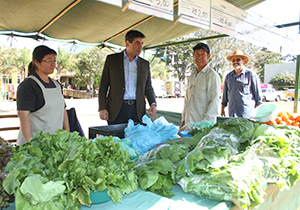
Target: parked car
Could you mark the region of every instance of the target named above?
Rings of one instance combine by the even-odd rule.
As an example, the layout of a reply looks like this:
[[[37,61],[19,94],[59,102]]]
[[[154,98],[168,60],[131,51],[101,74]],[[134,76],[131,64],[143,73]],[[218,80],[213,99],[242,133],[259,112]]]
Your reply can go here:
[[[280,93],[278,92],[273,88],[262,88],[262,99],[264,102],[269,101],[277,101],[277,102],[281,100],[281,98],[282,98]]]
[[[283,100],[287,101],[291,101],[294,100],[295,96],[295,89],[288,89],[286,95],[285,94],[285,99]],[[299,89],[298,97],[300,100],[300,91]]]

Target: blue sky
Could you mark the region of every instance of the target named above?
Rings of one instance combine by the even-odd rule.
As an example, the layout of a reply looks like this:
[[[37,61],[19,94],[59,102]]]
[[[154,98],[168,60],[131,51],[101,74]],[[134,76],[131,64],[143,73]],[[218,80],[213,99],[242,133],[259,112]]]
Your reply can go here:
[[[277,24],[283,24],[288,23],[295,22],[299,21],[300,11],[300,0],[266,0],[266,1],[250,9],[251,11],[256,13],[272,21]],[[45,44],[50,47],[56,50],[60,46],[69,51],[78,52],[88,46],[80,45],[74,46],[71,44],[59,42],[53,42],[47,41],[43,42],[39,41],[36,41],[32,39],[24,38],[13,38],[2,35],[0,35],[0,45],[10,46],[19,48],[23,48],[25,47],[32,50],[38,45]],[[293,39],[298,41],[295,44],[295,49],[292,54],[300,54],[300,41],[299,26],[295,26],[288,28],[290,34]],[[284,55],[290,52],[282,52]]]

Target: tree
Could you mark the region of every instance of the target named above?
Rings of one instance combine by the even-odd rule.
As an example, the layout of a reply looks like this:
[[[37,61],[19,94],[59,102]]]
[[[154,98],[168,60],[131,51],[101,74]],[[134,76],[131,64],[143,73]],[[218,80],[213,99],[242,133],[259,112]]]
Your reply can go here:
[[[255,69],[256,69],[261,81],[264,81],[264,72],[265,64],[271,64],[282,63],[285,58],[279,53],[273,52],[270,51],[265,48],[262,48],[260,52],[255,55],[255,65],[254,63]]]
[[[14,60],[15,60],[14,65],[20,70],[21,76],[21,81],[26,77],[25,72],[26,67],[28,66],[32,59],[31,60],[30,50],[26,48],[24,48],[19,50],[18,55]]]
[[[0,74],[8,74],[10,70],[14,67],[13,61],[15,60],[13,59],[17,53],[17,49],[15,48],[8,48],[0,47]]]
[[[165,61],[167,66],[169,66],[167,70],[167,72],[173,74],[171,75],[177,78],[181,81],[185,79],[186,75],[189,75],[191,67],[192,66],[194,61],[193,60],[190,48],[191,50],[191,44],[181,44],[179,45],[175,45],[167,47],[165,51],[165,48],[157,49],[157,55],[160,59]],[[181,37],[183,38],[176,39],[176,41],[182,41],[188,39],[185,37]],[[169,43],[171,42],[166,42]]]
[[[151,73],[151,77],[155,79],[158,79],[165,80],[168,75],[168,72],[170,67],[168,66],[166,66],[165,62],[161,61],[161,59],[160,58],[154,57],[150,64]]]
[[[209,60],[209,66],[219,73],[221,75],[233,69],[231,63],[232,62],[227,61],[226,57],[232,54],[235,50],[240,49],[249,57],[250,61],[247,65],[247,67],[252,68],[254,67],[255,54],[259,51],[260,48],[252,45],[241,40],[231,37],[225,37],[221,38],[208,40],[203,42],[207,43],[210,48],[211,52],[211,56]],[[196,41],[194,42],[170,46],[165,48],[157,49],[157,56],[162,60],[166,60],[167,65],[171,67],[174,72],[172,72],[175,77],[179,78],[179,80],[184,80],[196,66],[194,63],[192,55],[193,51],[192,49],[195,45],[202,41]],[[219,33],[208,30],[202,29],[198,31],[177,39],[173,41],[182,41],[204,37],[219,35]],[[172,43],[172,41],[166,42],[166,44]]]
[[[75,56],[72,54],[68,53],[63,49],[59,46],[58,49],[58,53],[56,58],[57,62],[56,68],[57,70],[57,74],[60,81],[61,73],[61,72],[63,69],[67,69],[69,71],[74,71],[76,67],[76,63]]]
[[[77,61],[75,71],[76,73],[74,79],[74,83],[81,87],[91,84],[91,78],[94,77],[94,83],[93,87],[97,87],[100,81],[101,76],[107,54],[111,53],[111,51],[106,48],[93,47],[91,48],[87,48],[76,55],[77,59]]]
[[[14,69],[16,69],[17,73],[21,73],[21,79],[25,79],[25,70],[26,66],[30,63],[31,59],[30,50],[26,48],[21,49],[19,50],[16,48],[1,48],[0,46],[0,74],[8,74]]]
[[[271,84],[275,87],[280,88],[278,89],[283,89],[285,87],[289,88],[290,87],[294,87],[295,85],[295,74],[288,74],[284,75],[276,75],[274,78],[273,76],[269,82]]]

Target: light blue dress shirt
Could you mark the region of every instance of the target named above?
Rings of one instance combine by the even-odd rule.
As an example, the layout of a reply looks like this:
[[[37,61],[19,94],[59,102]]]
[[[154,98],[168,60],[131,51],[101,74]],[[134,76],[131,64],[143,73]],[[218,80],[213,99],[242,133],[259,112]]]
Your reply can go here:
[[[137,56],[131,61],[130,62],[125,52],[124,50],[124,66],[125,84],[125,89],[124,100],[136,100],[136,96],[137,80],[137,64],[138,56]]]

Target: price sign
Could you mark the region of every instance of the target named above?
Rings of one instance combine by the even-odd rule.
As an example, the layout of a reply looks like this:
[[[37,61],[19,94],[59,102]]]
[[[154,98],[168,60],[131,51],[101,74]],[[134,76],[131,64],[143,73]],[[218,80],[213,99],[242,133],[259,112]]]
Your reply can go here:
[[[122,0],[96,0],[99,1],[103,2],[117,6],[122,7]]]
[[[274,27],[275,24],[271,21],[268,20],[257,14],[249,12],[249,13],[242,10],[236,7],[235,11],[236,21],[235,30],[236,34],[236,38],[241,39],[252,44],[268,48],[270,50],[279,52],[281,46],[284,41],[284,36],[283,38],[277,30],[276,32],[276,27]]]
[[[231,4],[223,0],[212,0],[211,11],[211,16],[212,14],[211,21],[211,29],[219,32],[231,35],[235,35],[235,9],[234,5]]]
[[[236,7],[235,10],[236,19],[235,28],[236,35],[247,35],[249,31],[249,27],[250,27],[248,23],[247,25],[245,21],[248,17],[248,13]]]
[[[210,17],[210,0],[205,0],[201,1],[197,0],[178,0],[178,15],[182,15],[178,22],[180,22],[198,27],[203,27],[201,28],[209,29]]]
[[[169,20],[173,21],[173,0],[133,0],[133,2],[129,5],[129,9],[135,10],[135,11],[164,18]]]

